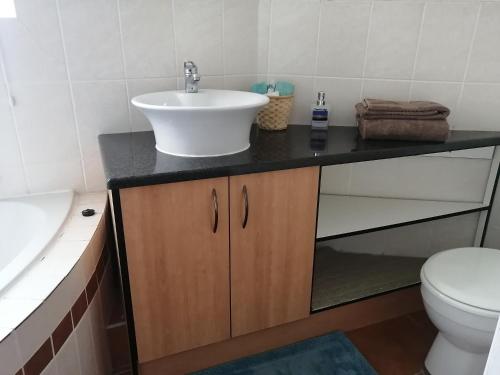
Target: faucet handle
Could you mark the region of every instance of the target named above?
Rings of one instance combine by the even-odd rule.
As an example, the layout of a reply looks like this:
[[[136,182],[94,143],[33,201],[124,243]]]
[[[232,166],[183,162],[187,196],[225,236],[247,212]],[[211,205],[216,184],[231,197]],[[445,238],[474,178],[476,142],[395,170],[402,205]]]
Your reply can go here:
[[[186,76],[194,74],[197,74],[198,70],[197,71],[197,67],[193,61],[185,61],[184,64],[184,71]]]

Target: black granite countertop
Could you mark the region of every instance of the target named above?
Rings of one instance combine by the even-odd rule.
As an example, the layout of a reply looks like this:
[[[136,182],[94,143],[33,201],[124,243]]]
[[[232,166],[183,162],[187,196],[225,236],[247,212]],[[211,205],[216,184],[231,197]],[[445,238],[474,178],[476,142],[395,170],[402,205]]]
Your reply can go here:
[[[392,141],[363,141],[358,135],[357,127],[330,127],[328,131],[311,131],[310,126],[290,125],[287,131],[275,132],[268,132],[252,128],[251,146],[248,150],[230,156],[194,158],[172,156],[158,152],[155,148],[155,139],[152,131],[131,133],[105,134],[99,136],[99,140],[108,189],[113,189],[189,180],[311,166],[322,166],[400,157],[489,146],[500,145],[500,132],[468,131],[451,131],[448,140],[443,143]]]

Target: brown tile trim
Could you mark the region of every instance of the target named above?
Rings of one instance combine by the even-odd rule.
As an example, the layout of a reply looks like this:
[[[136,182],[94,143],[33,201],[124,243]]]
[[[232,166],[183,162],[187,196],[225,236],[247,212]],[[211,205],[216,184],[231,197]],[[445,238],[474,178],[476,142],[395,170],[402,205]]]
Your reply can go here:
[[[71,309],[71,312],[73,320],[74,326],[76,327],[79,322],[84,314],[88,306],[86,293],[86,289],[84,289],[73,305]]]
[[[97,274],[96,269],[93,274],[88,283],[87,282],[86,290],[88,305],[91,303],[95,295],[98,288]]]
[[[87,309],[90,302],[95,295],[98,287],[97,272],[97,265],[93,274],[87,285],[75,302],[70,310],[55,329],[52,334],[28,361],[15,375],[39,375],[56,355],[81,319]],[[107,262],[104,262],[103,270],[106,268]],[[89,296],[89,301],[87,301],[87,293]],[[104,254],[106,248],[103,251]]]
[[[102,281],[109,258],[110,258],[111,246],[108,242],[104,246],[103,250],[100,257],[96,268],[96,272],[98,280],[99,285]]]
[[[107,258],[106,253],[107,255],[107,245],[105,245],[103,252],[102,252],[97,265],[96,270],[97,280],[100,285],[101,282],[104,274]]]
[[[58,353],[59,350],[65,342],[73,330],[73,325],[72,321],[71,312],[68,312],[56,328],[52,334],[52,339],[54,350],[54,355]]]
[[[28,361],[24,366],[24,371],[25,375],[39,375],[45,368],[49,364],[53,357],[53,353],[51,341],[50,336]]]

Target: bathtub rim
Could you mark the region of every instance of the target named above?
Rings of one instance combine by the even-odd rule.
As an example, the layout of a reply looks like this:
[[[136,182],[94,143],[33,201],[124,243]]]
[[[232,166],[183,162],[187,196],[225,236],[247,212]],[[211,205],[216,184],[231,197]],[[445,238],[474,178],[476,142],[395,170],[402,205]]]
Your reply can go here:
[[[0,298],[11,285],[24,274],[38,257],[46,251],[59,234],[64,223],[70,214],[74,201],[75,193],[71,190],[59,190],[48,192],[22,195],[1,199],[0,202],[5,201],[22,203],[35,206],[37,208],[42,210],[46,217],[41,233],[34,236],[14,258],[4,267],[0,271]],[[55,215],[51,215],[46,210],[53,202],[44,200],[44,198],[55,201],[58,205]]]
[[[76,300],[75,287],[89,281],[91,268],[95,266],[100,245],[107,238],[108,218],[109,211],[107,194],[104,190],[86,193],[75,193],[74,202],[69,217],[61,229],[61,234],[50,245],[43,257],[43,261],[35,261],[18,281],[10,286],[0,298],[0,317],[5,312],[16,312],[5,319],[0,319],[0,345],[13,333],[23,329],[33,321],[33,317],[43,315],[45,319],[53,319],[52,313],[59,308],[59,304],[47,303],[55,297]],[[97,213],[91,217],[82,217],[81,212],[82,207],[93,207]],[[75,239],[67,234],[76,228],[83,229],[82,236],[86,238]],[[46,280],[47,272],[55,268],[59,271],[51,280]],[[29,291],[29,296],[25,295],[28,289],[40,282],[44,286],[33,292]],[[50,318],[45,316],[47,308],[51,311]],[[69,245],[75,245],[70,250]],[[78,296],[82,290],[77,290]],[[47,327],[41,327],[43,331]]]

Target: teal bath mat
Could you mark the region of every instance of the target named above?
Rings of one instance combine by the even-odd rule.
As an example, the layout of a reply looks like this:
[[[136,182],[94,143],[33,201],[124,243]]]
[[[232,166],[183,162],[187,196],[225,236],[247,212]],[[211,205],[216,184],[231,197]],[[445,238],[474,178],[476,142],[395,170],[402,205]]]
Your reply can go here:
[[[362,355],[343,333],[339,332],[334,333],[300,342],[287,346],[217,366],[195,373],[197,375],[225,375],[229,374],[242,375],[378,375]]]

